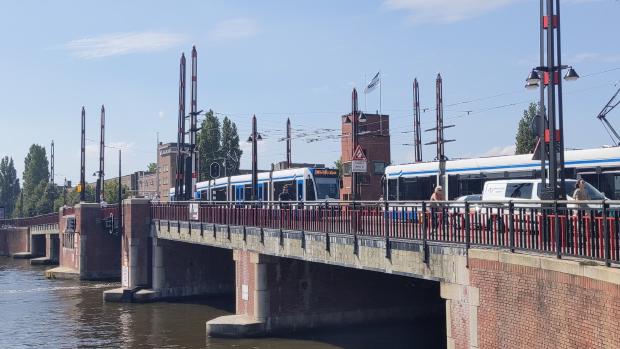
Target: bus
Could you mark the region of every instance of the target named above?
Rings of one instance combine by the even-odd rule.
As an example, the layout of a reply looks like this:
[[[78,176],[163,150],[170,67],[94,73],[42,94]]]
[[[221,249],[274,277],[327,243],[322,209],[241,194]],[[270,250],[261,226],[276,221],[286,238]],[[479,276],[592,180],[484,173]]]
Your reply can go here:
[[[445,164],[444,186],[443,190],[447,200],[453,200],[464,195],[481,194],[486,180],[511,179],[535,179],[540,178],[541,168],[540,160],[532,160],[532,154],[486,157],[466,159],[448,160]],[[587,182],[591,184],[610,199],[620,199],[620,147],[606,147],[600,148],[565,151],[565,173],[567,179],[583,178]],[[428,200],[439,181],[439,161],[387,166],[385,171],[384,184],[384,196],[389,201]]]
[[[305,167],[258,173],[256,201],[277,201],[285,186],[288,186],[291,200],[300,202],[326,200],[331,201],[339,199],[339,175],[337,169]],[[240,202],[249,201],[251,196],[251,174],[245,174],[214,179],[197,183],[194,195],[195,200],[215,202]],[[170,198],[174,198],[174,188],[170,188]]]

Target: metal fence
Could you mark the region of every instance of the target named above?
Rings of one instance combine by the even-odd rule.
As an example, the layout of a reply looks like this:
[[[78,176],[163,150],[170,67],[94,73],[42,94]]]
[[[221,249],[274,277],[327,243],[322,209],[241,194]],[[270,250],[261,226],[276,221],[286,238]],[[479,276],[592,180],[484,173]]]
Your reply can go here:
[[[462,202],[429,202],[425,201],[405,202],[277,202],[236,203],[226,202],[194,202],[198,207],[197,215],[191,219],[206,223],[229,225],[240,225],[269,228],[384,237],[389,244],[390,239],[401,239],[458,243],[468,246],[487,246],[517,250],[529,250],[562,256],[567,255],[603,261],[608,265],[620,261],[620,201],[517,201],[499,202],[480,201]],[[190,221],[190,201],[189,202],[151,203],[152,219],[179,221]]]

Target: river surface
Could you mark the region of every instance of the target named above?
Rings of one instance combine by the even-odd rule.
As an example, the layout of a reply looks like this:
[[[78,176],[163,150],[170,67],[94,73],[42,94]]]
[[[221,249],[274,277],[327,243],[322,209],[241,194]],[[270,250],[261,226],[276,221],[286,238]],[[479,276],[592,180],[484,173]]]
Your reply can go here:
[[[0,257],[0,348],[74,348],[78,347],[105,348],[223,348],[249,349],[260,348],[290,348],[313,349],[340,348],[440,348],[446,345],[436,341],[441,335],[427,323],[407,323],[341,328],[328,331],[295,334],[288,337],[250,339],[244,340],[207,338],[205,331],[205,322],[218,316],[230,314],[235,310],[232,297],[213,299],[199,299],[141,304],[104,303],[101,296],[104,290],[119,287],[119,283],[66,280],[47,280],[42,273],[47,267],[30,266],[29,261]]]

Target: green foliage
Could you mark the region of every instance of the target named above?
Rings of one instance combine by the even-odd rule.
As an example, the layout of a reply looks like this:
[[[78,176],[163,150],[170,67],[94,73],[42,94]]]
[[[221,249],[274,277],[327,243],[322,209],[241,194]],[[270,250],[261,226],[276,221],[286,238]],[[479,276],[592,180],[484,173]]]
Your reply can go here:
[[[58,190],[58,196],[54,202],[54,210],[57,211],[61,207],[65,205],[68,206],[74,206],[80,202],[80,193],[77,192],[76,188],[67,188],[60,187]],[[86,185],[85,198],[85,202],[95,202],[95,187],[90,185]]]
[[[199,154],[200,167],[201,171],[200,176],[201,181],[212,179],[209,173],[210,166],[214,162],[221,162],[220,157],[221,127],[219,119],[214,115],[212,110],[208,110],[206,116],[201,125],[201,129],[197,136],[197,150]]]
[[[17,177],[13,159],[5,156],[0,162],[0,207],[4,207],[5,213],[5,217],[9,217],[13,215],[13,212],[18,200],[20,191],[20,185],[19,180]]]
[[[36,144],[32,144],[25,159],[25,164],[23,176],[23,201],[19,199],[19,207],[24,216],[32,216],[51,212],[55,198],[56,189],[52,188],[48,189],[49,173],[48,164],[45,148]],[[48,202],[43,202],[46,200],[52,200]]]
[[[104,185],[104,195],[105,201],[109,204],[115,204],[119,202],[118,197],[118,181],[114,180],[115,181],[107,181]],[[123,184],[122,189],[122,198],[125,199],[129,197],[129,188]]]
[[[538,108],[536,103],[531,103],[525,111],[524,109],[523,115],[519,122],[517,131],[516,136],[516,147],[515,154],[526,154],[533,153],[536,145],[536,137],[532,130],[532,122],[537,113]]]
[[[200,181],[205,180],[212,179],[209,172],[212,162],[218,162],[222,167],[222,171],[221,175],[224,175],[223,165],[226,164],[226,175],[236,175],[239,171],[239,164],[242,153],[239,143],[239,136],[237,130],[236,124],[227,117],[224,117],[222,124],[210,109],[201,125],[201,129],[197,136],[197,150],[199,154],[200,166],[201,171],[200,176]]]
[[[155,163],[149,163],[147,167],[147,172],[151,172],[152,173],[157,171],[157,164]]]
[[[336,168],[338,170],[339,178],[342,178],[343,176],[343,170],[342,163],[341,159],[339,159],[334,162],[335,169]]]
[[[237,130],[236,124],[227,117],[225,117],[222,124],[222,135],[220,152],[222,158],[226,159],[226,169],[227,175],[235,175],[239,173],[240,160],[242,153],[239,143],[239,136]]]

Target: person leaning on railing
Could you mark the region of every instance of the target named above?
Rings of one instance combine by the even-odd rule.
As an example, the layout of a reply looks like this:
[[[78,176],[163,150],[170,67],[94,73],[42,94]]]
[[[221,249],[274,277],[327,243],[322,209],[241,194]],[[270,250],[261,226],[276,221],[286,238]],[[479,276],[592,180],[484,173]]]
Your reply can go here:
[[[438,209],[442,206],[442,204],[437,202],[445,201],[445,199],[442,186],[438,185],[437,185],[433,193],[430,198],[431,204],[430,202],[431,218],[432,225],[435,229],[439,224],[439,221],[436,216],[436,213]]]
[[[575,201],[585,201],[590,200],[590,197],[587,191],[585,182],[583,179],[579,179],[576,183],[575,185],[575,189],[572,196]],[[579,204],[579,207],[588,207],[588,205],[586,204]]]
[[[281,202],[280,205],[281,208],[287,208],[290,206],[289,202],[291,201],[291,197],[289,191],[289,185],[285,185],[283,188],[283,191],[279,194],[278,199]]]

